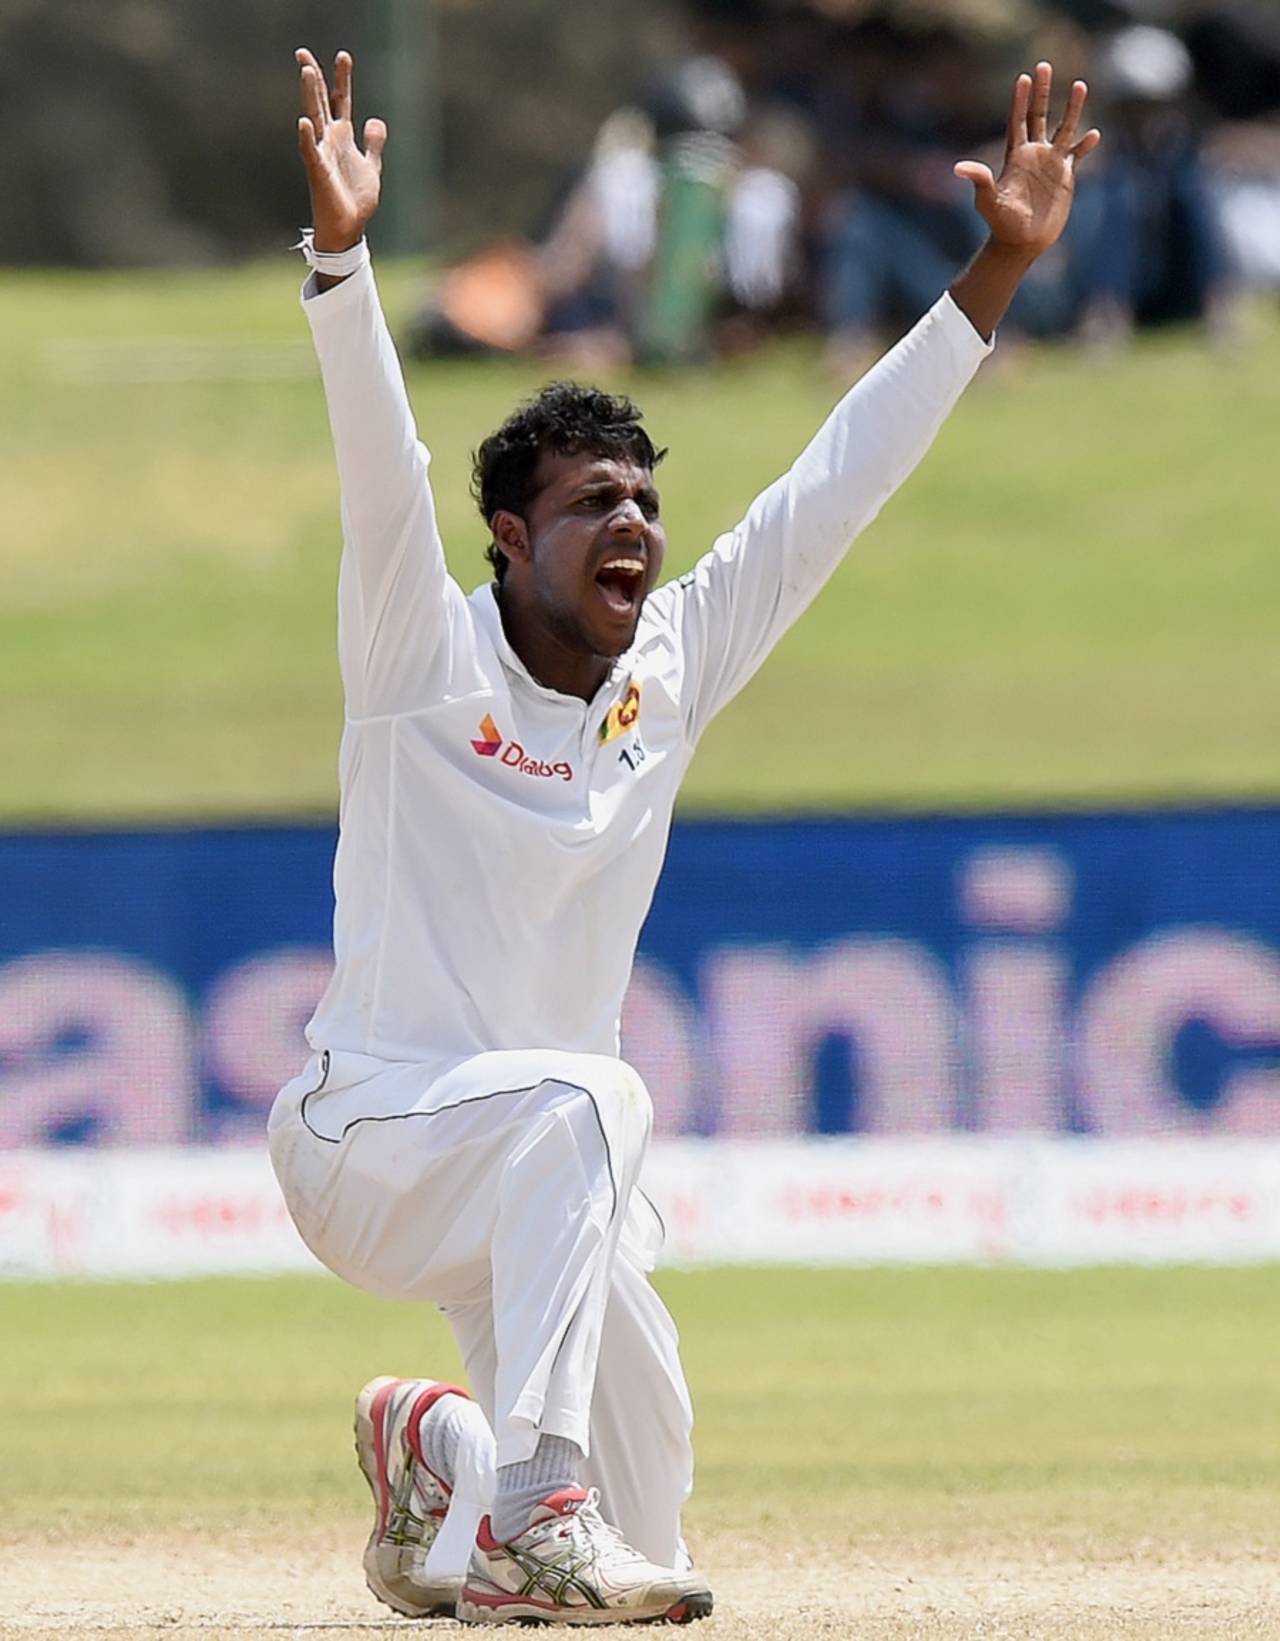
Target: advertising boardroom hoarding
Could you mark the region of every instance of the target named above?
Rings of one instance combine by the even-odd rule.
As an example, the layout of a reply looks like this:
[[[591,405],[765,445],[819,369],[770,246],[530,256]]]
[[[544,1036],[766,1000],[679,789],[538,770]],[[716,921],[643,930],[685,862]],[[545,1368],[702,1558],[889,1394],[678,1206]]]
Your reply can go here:
[[[1117,1263],[1244,1263],[1280,1260],[1280,1145],[1217,1136],[1178,1140],[1093,1141],[1071,1136],[1019,1138],[953,1135],[931,1137],[764,1140],[656,1139],[646,1161],[641,1182],[664,1222],[663,1264],[1015,1264],[1051,1268]],[[314,1272],[319,1268],[290,1222],[263,1147],[91,1149],[82,1146],[0,1153],[0,1278],[163,1278],[235,1273]]]
[[[807,1135],[927,1136],[1280,1137],[1280,809],[1098,815],[679,822],[623,1014],[623,1051],[651,1086],[658,1135],[784,1142]],[[327,826],[0,835],[0,1149],[259,1144],[272,1094],[305,1060],[302,1030],[328,974],[333,830]],[[538,918],[538,885],[532,882],[512,918]]]

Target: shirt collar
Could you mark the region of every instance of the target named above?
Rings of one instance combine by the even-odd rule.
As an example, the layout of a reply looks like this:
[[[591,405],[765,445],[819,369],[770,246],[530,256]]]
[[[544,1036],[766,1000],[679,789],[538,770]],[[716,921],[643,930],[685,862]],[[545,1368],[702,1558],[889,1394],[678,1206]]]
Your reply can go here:
[[[557,702],[570,702],[592,710],[631,676],[631,650],[616,658],[596,694],[588,703],[579,697],[565,694],[542,684],[533,676],[511,646],[504,629],[497,600],[497,583],[491,582],[479,585],[470,596],[469,600],[479,625],[489,639],[504,668],[517,676],[540,695]]]

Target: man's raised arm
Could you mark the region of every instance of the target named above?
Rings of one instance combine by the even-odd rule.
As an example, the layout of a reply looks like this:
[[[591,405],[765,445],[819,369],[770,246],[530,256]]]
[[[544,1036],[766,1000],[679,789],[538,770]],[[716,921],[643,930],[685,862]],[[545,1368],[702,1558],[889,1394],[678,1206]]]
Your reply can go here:
[[[1073,86],[1062,122],[1051,139],[1046,132],[1053,70],[1042,62],[1033,75],[1021,75],[1014,87],[1004,165],[998,179],[978,161],[961,162],[955,173],[975,185],[976,204],[991,230],[985,247],[920,323],[851,389],[789,471],[756,499],[735,531],[721,538],[690,574],[655,596],[668,600],[686,658],[686,711],[692,736],[747,682],[786,628],[800,615],[833,572],[853,540],[916,467],[991,346],[994,333],[1029,266],[1058,239],[1070,214],[1076,164],[1102,140],[1095,129],[1076,139],[1087,91],[1082,81]]]
[[[379,202],[381,158],[388,134],[381,120],[366,121],[362,151],[352,124],[352,58],[344,51],[336,58],[332,94],[312,53],[298,50],[304,116],[299,119],[299,146],[309,184],[313,229],[304,236],[313,270],[304,289],[304,308],[311,326],[323,376],[341,486],[344,547],[339,593],[339,648],[350,715],[389,714],[428,705],[437,683],[434,664],[447,623],[458,617],[463,596],[447,574],[428,477],[429,454],[418,438],[400,366],[379,302],[363,236]]]

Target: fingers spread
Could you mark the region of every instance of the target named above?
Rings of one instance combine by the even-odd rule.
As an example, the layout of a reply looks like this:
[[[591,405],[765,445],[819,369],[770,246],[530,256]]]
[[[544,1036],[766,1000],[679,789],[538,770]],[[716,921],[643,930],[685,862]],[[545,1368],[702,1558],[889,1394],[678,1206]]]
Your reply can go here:
[[[1027,115],[1032,86],[1031,77],[1024,73],[1019,76],[1015,84],[1011,106],[1008,131],[1008,146],[1010,150],[1025,143],[1027,139]]]
[[[1052,89],[1052,66],[1044,61],[1037,64],[1031,95],[1027,123],[1027,132],[1030,142],[1043,142],[1046,138],[1048,113]]]
[[[1071,149],[1075,142],[1080,119],[1088,93],[1085,82],[1077,80],[1072,86],[1063,118],[1053,138],[1053,145],[1063,151]]]
[[[334,75],[333,113],[336,120],[350,120],[352,116],[352,77],[353,63],[351,55],[345,51],[340,51],[336,57]]]

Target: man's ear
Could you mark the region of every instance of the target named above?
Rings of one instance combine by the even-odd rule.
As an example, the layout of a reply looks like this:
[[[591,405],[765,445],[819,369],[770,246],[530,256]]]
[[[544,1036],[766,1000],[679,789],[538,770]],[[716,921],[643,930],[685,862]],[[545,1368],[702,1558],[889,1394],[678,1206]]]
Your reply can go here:
[[[510,562],[527,562],[531,556],[529,537],[526,521],[517,514],[501,509],[493,515],[490,524],[494,542]]]

